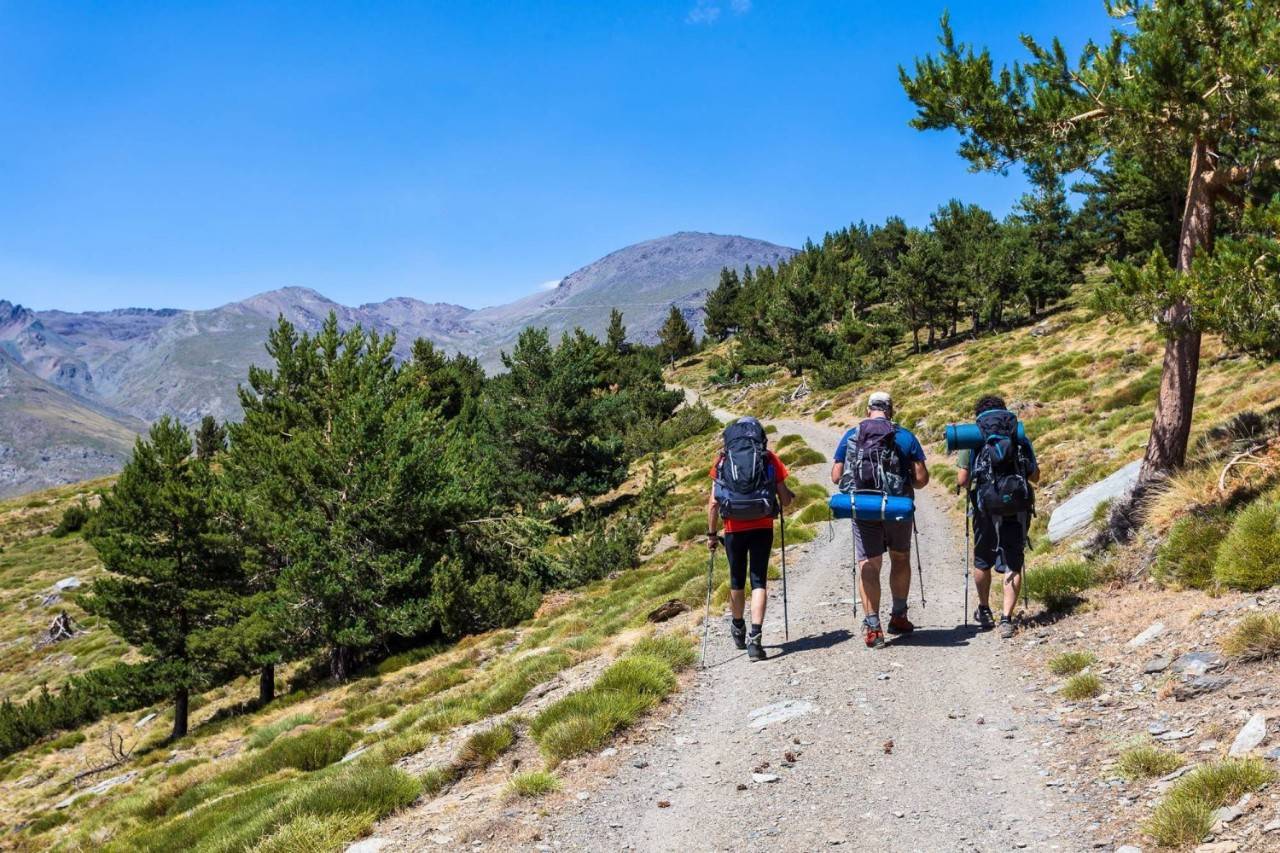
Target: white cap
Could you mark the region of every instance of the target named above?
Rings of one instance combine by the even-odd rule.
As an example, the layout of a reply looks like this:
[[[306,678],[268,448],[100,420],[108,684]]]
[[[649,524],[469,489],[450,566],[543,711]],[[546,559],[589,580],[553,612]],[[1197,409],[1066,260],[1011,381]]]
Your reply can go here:
[[[878,408],[883,409],[892,408],[893,405],[891,395],[885,391],[876,391],[871,394],[868,400],[868,409]]]

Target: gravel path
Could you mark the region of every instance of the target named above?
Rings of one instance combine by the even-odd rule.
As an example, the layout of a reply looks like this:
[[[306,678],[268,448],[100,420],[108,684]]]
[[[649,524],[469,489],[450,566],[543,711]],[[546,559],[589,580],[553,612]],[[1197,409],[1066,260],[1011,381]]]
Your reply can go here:
[[[911,614],[918,631],[875,652],[863,647],[853,611],[852,553],[847,522],[788,552],[791,642],[783,642],[781,584],[771,584],[765,635],[772,659],[753,665],[730,644],[727,613],[713,615],[708,663],[668,728],[631,752],[588,798],[549,816],[542,826],[541,849],[594,850],[813,850],[830,848],[883,851],[1076,850],[1090,846],[1068,829],[1071,811],[1048,774],[1036,765],[1042,733],[1021,711],[1027,696],[1014,664],[1018,654],[991,633],[979,635],[963,626],[962,535],[943,508],[944,495],[930,487],[918,497],[918,520],[928,606],[921,609],[917,578],[913,578]],[[835,446],[842,429],[804,421],[775,421],[780,434],[797,433],[826,455]],[[783,701],[802,714],[757,728],[749,721],[752,711]],[[809,482],[826,482],[827,466],[812,466],[796,474]]]

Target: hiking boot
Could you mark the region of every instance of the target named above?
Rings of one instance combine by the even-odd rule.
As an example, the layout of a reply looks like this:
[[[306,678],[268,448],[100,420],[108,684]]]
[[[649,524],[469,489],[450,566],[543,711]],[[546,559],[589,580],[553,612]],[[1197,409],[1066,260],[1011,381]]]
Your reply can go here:
[[[731,624],[731,635],[734,645],[739,650],[743,650],[747,649],[746,636],[747,629],[745,624],[741,627]]]
[[[915,626],[908,619],[905,613],[891,615],[888,625],[888,633],[894,635],[902,635],[911,633]]]
[[[760,634],[755,634],[747,638],[746,643],[747,656],[752,661],[760,661],[768,658],[762,644],[762,638]]]
[[[1008,616],[1002,616],[999,625],[999,634],[1002,639],[1011,639],[1014,635],[1014,624]]]
[[[871,649],[883,647],[885,644],[884,632],[878,623],[874,628],[864,621],[863,625],[865,632],[865,643],[867,648]]]
[[[974,618],[980,629],[986,631],[995,628],[995,621],[992,610],[989,606],[979,606],[974,614]]]

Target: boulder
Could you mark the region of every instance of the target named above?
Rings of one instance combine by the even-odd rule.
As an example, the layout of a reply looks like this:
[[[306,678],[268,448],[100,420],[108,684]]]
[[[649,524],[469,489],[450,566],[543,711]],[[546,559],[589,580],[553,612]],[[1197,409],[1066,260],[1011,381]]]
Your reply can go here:
[[[1107,501],[1113,501],[1127,494],[1137,482],[1141,462],[1140,458],[1126,465],[1106,478],[1085,488],[1058,506],[1050,517],[1047,534],[1050,541],[1056,543],[1084,530],[1088,527],[1098,506]]]
[[[1152,640],[1164,633],[1165,627],[1162,622],[1157,621],[1153,623],[1146,629],[1128,641],[1126,645],[1130,648],[1137,648],[1147,644]]]
[[[1238,733],[1229,750],[1229,756],[1235,757],[1247,755],[1264,741],[1267,735],[1266,716],[1261,713],[1254,713]]]
[[[1219,653],[1199,651],[1186,653],[1178,657],[1172,664],[1173,671],[1182,675],[1187,678],[1193,678],[1204,675],[1209,672],[1223,669],[1226,665],[1225,659]]]
[[[1186,701],[1219,690],[1232,682],[1232,677],[1220,675],[1202,675],[1175,686],[1173,694],[1176,701]]]

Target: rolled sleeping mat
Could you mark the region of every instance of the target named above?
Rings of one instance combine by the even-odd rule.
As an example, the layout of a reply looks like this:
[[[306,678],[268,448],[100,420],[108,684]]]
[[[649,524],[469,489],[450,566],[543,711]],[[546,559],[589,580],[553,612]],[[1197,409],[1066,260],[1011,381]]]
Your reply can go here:
[[[947,424],[945,430],[946,449],[948,453],[960,450],[973,450],[982,446],[983,440],[980,428],[974,423],[966,423],[964,424]],[[1018,437],[1025,439],[1025,432],[1023,423],[1019,420],[1017,429]]]
[[[912,519],[914,514],[914,501],[912,497],[898,496],[889,496],[879,492],[859,492],[852,495],[843,492],[832,495],[828,505],[835,519],[848,519],[856,515],[857,520],[872,521],[903,521]]]

